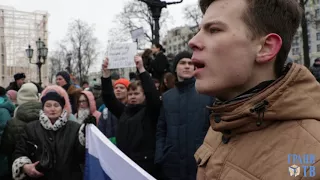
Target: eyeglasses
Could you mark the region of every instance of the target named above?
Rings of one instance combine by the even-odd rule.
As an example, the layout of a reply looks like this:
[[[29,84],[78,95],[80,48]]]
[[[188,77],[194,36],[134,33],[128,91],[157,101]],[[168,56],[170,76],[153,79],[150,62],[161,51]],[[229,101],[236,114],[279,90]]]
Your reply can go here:
[[[87,100],[79,100],[79,103],[88,103]]]

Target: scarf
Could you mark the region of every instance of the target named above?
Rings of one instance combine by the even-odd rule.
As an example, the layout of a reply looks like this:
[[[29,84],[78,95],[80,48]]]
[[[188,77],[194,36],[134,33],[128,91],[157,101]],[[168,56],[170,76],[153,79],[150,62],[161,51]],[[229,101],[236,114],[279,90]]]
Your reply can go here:
[[[83,109],[80,108],[78,111],[77,116],[77,122],[81,124],[83,123],[83,122],[91,113],[89,108]]]
[[[63,111],[59,117],[55,122],[53,125],[50,120],[47,116],[43,111],[44,110],[40,110],[40,115],[39,119],[42,126],[47,130],[51,130],[56,131],[58,130],[66,124],[68,120],[67,116],[68,114],[66,110]]]

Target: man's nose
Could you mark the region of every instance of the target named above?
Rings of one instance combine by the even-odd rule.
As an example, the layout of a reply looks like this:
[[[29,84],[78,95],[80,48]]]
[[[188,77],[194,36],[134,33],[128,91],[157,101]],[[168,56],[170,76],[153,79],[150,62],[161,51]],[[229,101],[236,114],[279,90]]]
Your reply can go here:
[[[188,43],[189,46],[193,51],[198,50],[202,50],[203,48],[203,46],[201,42],[201,31],[199,31]]]

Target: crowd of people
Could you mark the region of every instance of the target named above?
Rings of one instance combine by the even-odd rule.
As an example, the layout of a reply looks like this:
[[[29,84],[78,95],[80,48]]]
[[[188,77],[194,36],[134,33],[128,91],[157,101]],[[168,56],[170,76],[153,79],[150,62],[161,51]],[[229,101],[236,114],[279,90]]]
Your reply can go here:
[[[196,179],[196,163],[193,157],[196,150],[201,144],[209,127],[209,110],[205,107],[213,104],[213,97],[198,94],[195,89],[194,66],[191,60],[192,53],[186,51],[179,53],[172,60],[168,60],[161,45],[156,43],[151,49],[146,49],[145,52],[135,58],[137,72],[130,73],[130,80],[108,70],[109,59],[105,60],[102,66],[101,88],[90,87],[88,82],[83,82],[81,88],[77,87],[68,72],[64,71],[56,73],[56,85],[50,85],[43,89],[36,83],[32,82],[25,83],[25,74],[19,73],[14,76],[15,81],[11,83],[6,89],[2,88],[0,96],[3,100],[0,104],[0,110],[7,113],[1,113],[1,143],[0,150],[2,158],[0,162],[1,168],[1,178],[14,179],[32,178],[57,179],[79,179],[83,173],[84,151],[84,126],[89,123],[96,125],[100,131],[124,153],[137,164],[157,179]]]
[[[217,180],[282,179],[302,178],[319,179],[316,169],[320,167],[320,132],[320,111],[319,58],[310,70],[301,65],[286,62],[292,41],[299,25],[302,12],[298,2],[294,0],[277,0],[273,3],[255,0],[249,2],[245,0],[200,0],[199,4],[204,15],[198,33],[188,42],[194,54],[185,51],[178,53],[169,61],[161,44],[155,44],[140,55],[134,56],[137,72],[130,73],[130,80],[108,70],[109,58],[105,59],[102,65],[101,86],[92,88],[86,81],[81,88],[75,85],[67,72],[62,71],[56,74],[56,85],[51,85],[43,89],[34,82],[24,83],[26,76],[22,73],[16,74],[7,89],[0,87],[0,179],[82,179],[85,148],[85,125],[95,124],[101,132],[125,154],[138,165],[158,180]],[[303,160],[310,164],[300,163],[297,157],[304,158],[312,155],[313,159]],[[298,166],[302,166],[301,172],[296,170]]]

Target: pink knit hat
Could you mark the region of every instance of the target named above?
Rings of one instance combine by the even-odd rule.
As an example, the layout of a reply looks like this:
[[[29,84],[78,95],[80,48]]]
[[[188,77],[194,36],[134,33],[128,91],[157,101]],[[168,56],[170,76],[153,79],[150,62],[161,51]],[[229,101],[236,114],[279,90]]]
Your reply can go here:
[[[64,97],[65,101],[65,105],[63,109],[64,109],[70,114],[71,112],[72,114],[71,107],[68,94],[67,93],[63,88],[57,85],[52,85],[48,86],[43,90],[41,94],[41,98],[40,99],[44,96],[49,92],[53,90],[59,94],[60,96]]]
[[[7,90],[7,95],[10,100],[14,103],[16,103],[17,99],[17,91],[13,90],[9,90],[8,92]]]

